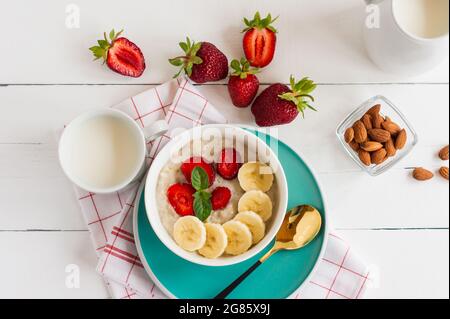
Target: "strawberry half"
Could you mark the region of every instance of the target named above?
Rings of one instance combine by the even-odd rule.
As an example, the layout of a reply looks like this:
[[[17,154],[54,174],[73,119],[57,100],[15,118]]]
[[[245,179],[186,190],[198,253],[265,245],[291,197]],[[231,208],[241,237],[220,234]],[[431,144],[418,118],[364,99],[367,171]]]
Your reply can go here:
[[[184,162],[183,163],[180,168],[188,183],[191,183],[191,179],[192,171],[193,171],[195,167],[200,167],[204,169],[208,176],[210,186],[214,183],[215,177],[215,173],[213,168],[211,164],[207,162],[201,157],[191,157],[191,158]]]
[[[217,171],[220,176],[227,180],[231,180],[235,178],[238,174],[238,172],[241,166],[241,162],[236,150],[232,148],[222,149],[220,160],[217,164]]]
[[[169,202],[174,209],[178,215],[183,216],[194,215],[194,210],[193,206],[195,189],[189,184],[184,184],[178,183],[180,184],[175,184],[169,187],[167,191],[167,197]]]
[[[259,69],[250,68],[250,64],[244,57],[240,60],[242,61],[234,60],[231,63],[231,68],[235,70],[230,76],[228,84],[228,89],[231,99],[233,103],[236,107],[245,107],[249,106],[254,99],[258,91],[259,87],[259,81],[255,74],[259,73]]]
[[[250,21],[246,18],[243,19],[247,27],[242,31],[245,32],[243,40],[243,48],[247,59],[252,66],[261,68],[270,64],[274,57],[276,46],[276,35],[277,31],[271,24],[276,21],[278,17],[273,20],[271,14],[262,20],[259,12],[254,15],[254,19]]]
[[[181,67],[179,72],[173,77],[178,77],[183,71],[188,75],[191,80],[197,83],[203,83],[222,80],[228,76],[228,59],[216,46],[208,42],[193,42],[188,38],[186,38],[186,42],[182,42],[178,44],[184,52],[184,55],[169,60],[170,64],[179,67]]]
[[[304,78],[297,83],[292,75],[290,79],[291,88],[283,84],[277,83],[270,86],[261,93],[255,100],[251,108],[252,113],[255,117],[256,124],[260,126],[271,126],[291,123],[301,112],[304,118],[304,110],[308,108],[316,111],[310,104],[308,100],[314,101],[314,98],[310,94],[316,88],[316,84],[307,78]]]
[[[125,76],[136,77],[140,77],[146,68],[144,56],[138,46],[124,37],[118,37],[122,34],[123,30],[117,33],[113,29],[109,35],[110,40],[109,41],[105,32],[104,35],[104,39],[98,41],[98,46],[94,46],[90,48],[95,57],[95,60],[102,58],[111,70]]]
[[[212,192],[211,199],[212,208],[213,210],[217,210],[224,209],[228,204],[231,198],[231,191],[226,187],[218,187]]]

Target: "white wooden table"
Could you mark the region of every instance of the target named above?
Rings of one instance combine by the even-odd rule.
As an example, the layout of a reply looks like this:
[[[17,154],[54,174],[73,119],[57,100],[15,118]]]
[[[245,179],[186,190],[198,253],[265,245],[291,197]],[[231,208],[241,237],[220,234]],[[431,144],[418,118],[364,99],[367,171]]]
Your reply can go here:
[[[275,0],[219,0],[165,1],[14,0],[2,3],[0,11],[0,111],[0,297],[108,298],[108,294],[95,270],[96,258],[71,187],[58,166],[55,131],[77,115],[87,110],[106,107],[169,79],[175,71],[167,62],[167,58],[179,53],[177,43],[187,35],[195,39],[212,41],[230,57],[241,57],[242,16],[250,16],[257,10],[280,14],[278,52],[273,64],[262,73],[260,78],[265,84],[288,80],[290,74],[310,77],[320,84],[316,92],[318,113],[308,112],[306,119],[280,128],[280,137],[292,147],[302,153],[316,170],[328,196],[331,223],[378,272],[377,285],[366,296],[377,298],[449,297],[449,183],[438,177],[426,184],[411,180],[409,168],[418,165],[436,169],[442,164],[435,156],[439,148],[449,142],[449,83],[448,62],[422,76],[407,78],[382,73],[369,61],[364,49],[361,36],[365,12],[362,0],[282,0],[282,6]],[[420,136],[420,143],[409,157],[385,175],[373,178],[360,171],[342,151],[333,133],[339,121],[364,100],[376,94],[385,95],[399,106],[414,125]],[[88,49],[102,33],[113,28],[126,28],[125,35],[141,46],[149,67],[140,79],[122,77],[93,62]],[[199,88],[232,122],[253,124],[249,110],[238,110],[230,105],[225,84],[205,85]],[[65,284],[65,266],[77,263],[81,271],[80,289],[68,289]],[[67,6],[72,2],[80,8],[80,28],[66,28]]]

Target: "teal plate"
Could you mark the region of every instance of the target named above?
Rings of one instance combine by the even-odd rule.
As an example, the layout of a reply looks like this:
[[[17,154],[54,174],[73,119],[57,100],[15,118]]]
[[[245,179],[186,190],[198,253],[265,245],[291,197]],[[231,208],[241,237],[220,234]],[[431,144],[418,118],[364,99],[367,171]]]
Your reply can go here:
[[[319,234],[314,241],[304,248],[296,251],[281,251],[274,255],[258,268],[228,296],[232,299],[280,299],[295,296],[299,291],[303,282],[311,275],[323,251],[326,239],[326,233],[325,202],[316,179],[307,165],[298,154],[285,144],[268,135],[252,131],[270,146],[278,142],[278,157],[285,171],[288,185],[288,207],[293,207],[299,204],[309,204],[314,206],[321,212],[324,224]],[[218,267],[203,266],[189,262],[172,253],[159,239],[154,232],[148,220],[145,208],[144,193],[141,188],[140,199],[136,206],[134,225],[135,236],[139,254],[146,270],[154,281],[164,293],[173,298],[190,299],[211,299],[258,260],[271,246],[266,247],[260,254],[244,262],[230,266]]]

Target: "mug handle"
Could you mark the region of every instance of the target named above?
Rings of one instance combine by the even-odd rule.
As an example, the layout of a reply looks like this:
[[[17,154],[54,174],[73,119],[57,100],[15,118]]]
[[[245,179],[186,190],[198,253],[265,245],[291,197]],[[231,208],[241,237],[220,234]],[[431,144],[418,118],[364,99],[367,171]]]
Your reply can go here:
[[[167,133],[169,128],[167,122],[164,120],[158,120],[151,125],[147,126],[142,129],[145,137],[146,141],[149,142],[156,139],[161,136]]]

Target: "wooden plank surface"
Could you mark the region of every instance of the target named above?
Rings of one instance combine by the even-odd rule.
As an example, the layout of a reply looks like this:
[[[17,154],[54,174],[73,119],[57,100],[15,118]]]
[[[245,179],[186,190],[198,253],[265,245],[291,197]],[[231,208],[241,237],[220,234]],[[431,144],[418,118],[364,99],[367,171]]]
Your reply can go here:
[[[106,0],[89,1],[15,0],[4,4],[0,12],[0,28],[6,31],[0,44],[0,177],[0,250],[5,252],[5,261],[0,267],[0,298],[29,297],[52,298],[107,298],[108,294],[101,279],[95,272],[96,258],[70,184],[59,169],[57,157],[57,130],[83,111],[107,107],[169,79],[175,71],[166,60],[179,53],[178,42],[188,35],[197,40],[213,42],[230,57],[242,57],[241,41],[242,17],[250,17],[257,10],[280,15],[277,54],[273,64],[260,75],[262,83],[286,82],[291,74],[310,77],[320,84],[316,92],[318,113],[307,113],[306,119],[278,129],[277,136],[302,155],[317,173],[328,199],[330,222],[380,275],[367,296],[374,298],[449,298],[449,246],[449,183],[438,177],[428,183],[415,183],[410,176],[412,166],[424,166],[436,171],[443,163],[435,157],[438,149],[449,142],[449,84],[448,59],[428,73],[413,78],[384,73],[377,69],[368,58],[364,48],[362,31],[365,14],[363,0],[283,0],[283,6],[273,0],[184,1],[180,0],[152,1],[130,0],[126,2]],[[383,176],[373,178],[360,171],[341,149],[334,132],[339,122],[358,105],[368,98],[379,94],[387,96],[404,112],[419,134],[420,142],[412,154]],[[148,68],[140,79],[130,79],[114,74],[99,63],[93,63],[88,49],[102,33],[113,28],[126,28],[126,35],[140,46],[146,57]],[[233,123],[252,125],[253,119],[249,111],[230,107],[226,86],[222,84],[201,86],[199,90]],[[72,264],[80,266],[81,284],[80,289],[67,289],[65,267]],[[80,28],[66,27],[67,8],[74,3],[80,10]]]
[[[279,30],[278,43],[278,52],[274,61],[261,75],[262,82],[287,81],[290,74],[307,75],[320,83],[437,82],[448,82],[448,59],[440,66],[426,74],[412,78],[387,74],[378,70],[367,57],[363,43],[362,32],[366,14],[363,0],[342,0],[338,1],[320,0],[283,0],[282,7],[277,1],[269,0],[240,0],[215,1],[207,0],[183,1],[176,0],[150,1],[131,0],[124,2],[105,0],[92,1],[88,0],[68,1],[43,0],[39,1],[17,0],[8,2],[0,12],[0,29],[15,31],[3,34],[0,83],[162,83],[175,73],[166,60],[179,54],[177,43],[188,35],[196,40],[213,42],[230,57],[238,58],[242,55],[241,42],[244,16],[251,17],[257,9],[264,14],[268,12],[281,16],[276,25]],[[147,59],[148,68],[141,78],[133,80],[113,74],[98,63],[93,65],[91,54],[88,50],[104,32],[114,28],[126,28],[126,35],[140,46]],[[66,7],[73,3],[79,7],[79,28],[66,28]]]

